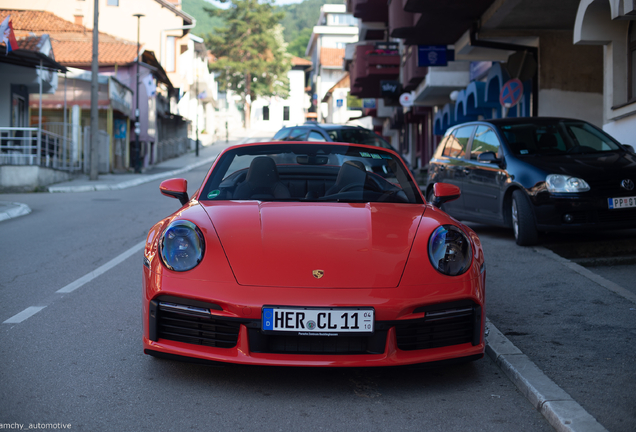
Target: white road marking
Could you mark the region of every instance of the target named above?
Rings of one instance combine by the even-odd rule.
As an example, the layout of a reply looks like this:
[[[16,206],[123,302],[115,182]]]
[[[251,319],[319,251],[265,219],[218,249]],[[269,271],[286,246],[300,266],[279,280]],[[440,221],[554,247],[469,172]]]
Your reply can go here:
[[[45,308],[45,306],[32,306],[27,308],[23,311],[4,321],[3,324],[10,324],[19,323],[25,320],[34,315],[38,312]]]
[[[145,240],[144,240],[98,268],[55,292],[63,294],[71,292],[79,288],[117,265],[143,248],[145,244]]]

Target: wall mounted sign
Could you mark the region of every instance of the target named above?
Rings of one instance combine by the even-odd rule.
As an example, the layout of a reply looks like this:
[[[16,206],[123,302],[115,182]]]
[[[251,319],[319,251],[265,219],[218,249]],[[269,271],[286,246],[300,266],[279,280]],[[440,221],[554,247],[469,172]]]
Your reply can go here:
[[[446,45],[418,45],[418,67],[441,66],[447,66],[448,61],[452,60],[449,55],[449,51]]]

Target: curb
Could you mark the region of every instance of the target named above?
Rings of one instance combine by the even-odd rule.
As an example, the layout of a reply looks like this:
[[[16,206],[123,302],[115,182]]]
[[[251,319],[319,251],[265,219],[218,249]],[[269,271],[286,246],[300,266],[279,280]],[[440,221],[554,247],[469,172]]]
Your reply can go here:
[[[567,393],[549,378],[524,354],[492,324],[490,320],[486,319],[487,333],[486,353],[515,385],[518,389],[528,400],[546,419],[551,426],[558,432],[608,432],[605,428]]]
[[[25,215],[31,213],[31,208],[25,204],[14,202],[10,203],[13,207],[6,211],[0,212],[0,221],[6,220],[17,217]]]

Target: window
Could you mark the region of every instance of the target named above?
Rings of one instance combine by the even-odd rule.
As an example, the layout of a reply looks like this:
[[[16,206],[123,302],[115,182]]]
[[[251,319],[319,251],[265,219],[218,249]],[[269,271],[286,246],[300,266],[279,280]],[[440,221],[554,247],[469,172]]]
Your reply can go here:
[[[636,25],[633,20],[629,25],[628,40],[628,99],[631,101],[636,99]]]
[[[285,128],[278,131],[273,138],[274,141],[279,140],[285,140],[285,139],[289,134],[291,130],[290,128]]]
[[[474,125],[457,129],[448,139],[444,150],[443,155],[454,158],[464,158],[466,151],[467,144],[474,129]]]
[[[309,134],[308,139],[306,140],[314,142],[317,141],[326,141],[326,140],[320,133],[313,131],[312,130]]]
[[[284,106],[283,109],[283,121],[289,121],[290,117],[290,107],[288,106]]]
[[[269,121],[269,108],[268,106],[264,106],[263,109],[263,120],[265,121]]]
[[[110,6],[119,6],[119,0],[107,0],[107,5]]]
[[[479,155],[488,151],[498,154],[500,143],[499,145],[499,140],[495,132],[491,128],[484,126],[478,126],[472,145],[470,156],[471,160],[477,160]]]
[[[287,139],[287,140],[294,141],[305,141],[306,135],[307,137],[308,130],[304,128],[295,128],[290,135]]]
[[[175,72],[176,68],[176,36],[167,36],[166,53],[166,58],[165,63],[167,72]]]

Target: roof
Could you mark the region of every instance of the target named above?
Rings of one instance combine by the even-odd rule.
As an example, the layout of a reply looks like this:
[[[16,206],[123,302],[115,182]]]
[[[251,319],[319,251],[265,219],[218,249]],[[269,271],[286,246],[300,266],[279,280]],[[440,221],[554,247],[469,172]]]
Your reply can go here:
[[[328,48],[322,47],[320,53],[320,65],[328,67],[342,67],[345,53],[345,48]]]
[[[292,66],[312,66],[312,62],[309,60],[304,59],[296,56],[293,56],[292,59]]]
[[[350,87],[350,76],[348,72],[346,72],[344,76],[335,84],[328,90],[323,99],[322,102],[328,102],[328,101],[335,89],[341,88],[345,88],[349,89]]]
[[[34,36],[39,36],[43,34],[49,34],[57,62],[68,66],[85,67],[90,65],[92,61],[92,31],[81,25],[72,23],[47,11],[21,10],[0,10],[0,21],[10,14],[18,43],[21,46]],[[131,63],[136,60],[137,46],[135,42],[125,40],[100,32],[98,49],[100,66],[106,66],[118,64],[122,65]]]

